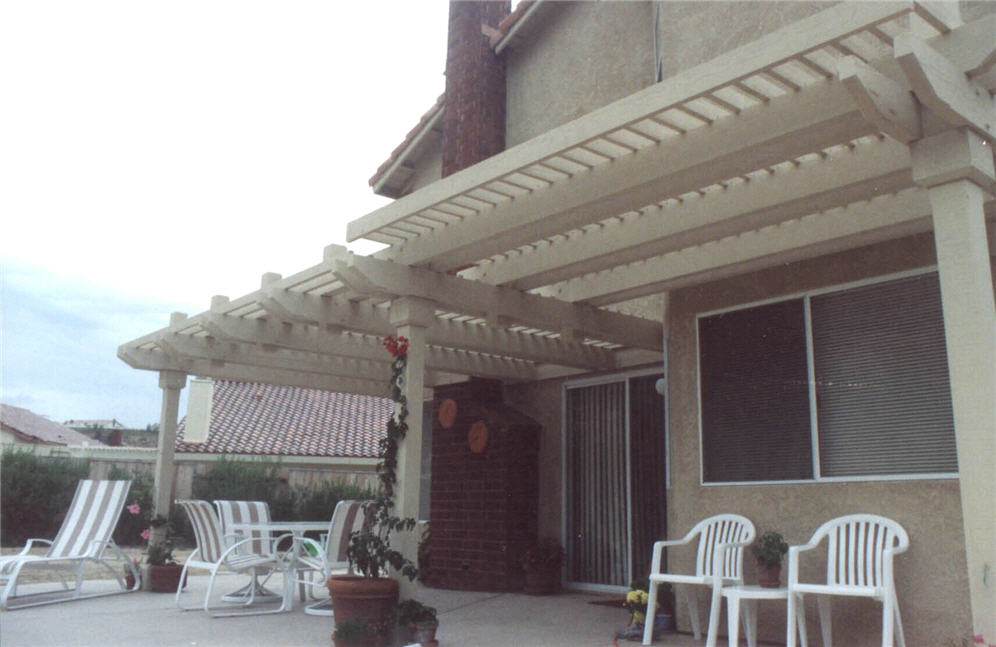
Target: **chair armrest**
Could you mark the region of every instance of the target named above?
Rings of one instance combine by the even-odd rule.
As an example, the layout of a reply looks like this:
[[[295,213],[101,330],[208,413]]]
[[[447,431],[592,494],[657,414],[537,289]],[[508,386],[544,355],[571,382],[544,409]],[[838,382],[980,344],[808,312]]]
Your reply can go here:
[[[53,542],[50,540],[39,538],[31,538],[27,540],[24,548],[22,550],[18,555],[27,555],[32,548],[32,544],[36,542],[45,544],[51,546]]]
[[[664,540],[655,542],[653,546],[651,574],[659,574],[663,550],[665,547],[682,545],[690,543],[694,535],[690,533],[680,540]]]
[[[799,573],[799,554],[804,551],[815,549],[819,545],[819,541],[814,542],[812,541],[804,545],[790,546],[788,550],[788,586],[791,590],[792,585],[799,583],[798,577]]]

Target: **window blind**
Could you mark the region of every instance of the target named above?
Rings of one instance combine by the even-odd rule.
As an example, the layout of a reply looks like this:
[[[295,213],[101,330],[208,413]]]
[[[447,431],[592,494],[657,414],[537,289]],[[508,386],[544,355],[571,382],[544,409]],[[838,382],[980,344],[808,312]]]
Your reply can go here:
[[[878,475],[957,472],[957,461],[939,282],[935,272],[812,297],[811,303],[821,475],[826,476]]]
[[[702,318],[699,322],[703,473],[705,482],[763,481],[806,479],[813,478],[804,304],[801,298]]]

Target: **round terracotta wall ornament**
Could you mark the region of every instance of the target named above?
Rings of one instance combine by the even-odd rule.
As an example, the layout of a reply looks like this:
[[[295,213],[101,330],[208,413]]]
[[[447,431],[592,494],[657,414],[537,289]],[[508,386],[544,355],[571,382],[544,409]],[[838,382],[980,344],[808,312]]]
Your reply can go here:
[[[445,399],[440,405],[438,412],[438,419],[443,429],[450,429],[454,424],[457,413],[457,405],[455,401],[451,399]]]
[[[488,431],[487,427],[483,421],[478,421],[472,424],[468,432],[468,443],[470,450],[474,453],[483,453],[487,446],[488,442]]]

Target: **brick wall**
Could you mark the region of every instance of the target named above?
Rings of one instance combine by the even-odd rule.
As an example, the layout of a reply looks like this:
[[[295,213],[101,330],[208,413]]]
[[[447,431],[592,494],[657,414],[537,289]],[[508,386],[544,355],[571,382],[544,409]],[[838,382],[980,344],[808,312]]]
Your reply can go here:
[[[483,379],[436,388],[433,413],[432,466],[430,517],[431,539],[427,573],[428,585],[443,588],[488,591],[513,591],[522,589],[523,575],[519,562],[521,555],[537,539],[538,461],[539,424],[501,403],[501,384]],[[477,421],[483,421],[488,430],[488,445],[482,453],[472,453],[468,443],[468,429]],[[435,412],[446,398],[457,402],[457,418],[451,429],[443,429]]]
[[[449,9],[448,43],[446,69],[445,109],[442,119],[442,176],[447,176],[504,150],[505,146],[505,117],[506,91],[504,58],[495,55],[481,29],[483,23],[495,28],[510,11],[510,2],[506,0],[482,2],[451,2]]]

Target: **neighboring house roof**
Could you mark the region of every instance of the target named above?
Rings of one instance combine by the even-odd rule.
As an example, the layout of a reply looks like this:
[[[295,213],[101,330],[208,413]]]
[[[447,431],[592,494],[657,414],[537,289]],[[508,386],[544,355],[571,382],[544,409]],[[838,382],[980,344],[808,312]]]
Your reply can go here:
[[[422,116],[416,126],[410,130],[404,139],[392,152],[386,161],[382,163],[375,173],[369,180],[369,184],[376,193],[390,197],[398,197],[404,192],[407,182],[415,171],[405,162],[418,151],[419,146],[436,127],[444,109],[445,94],[441,94],[434,105]]]
[[[207,441],[203,443],[188,443],[183,441],[185,419],[178,425],[176,451],[186,453],[211,453],[358,457],[372,458],[378,456],[378,441],[385,436],[386,424],[393,411],[393,403],[387,398],[338,393],[321,390],[220,380],[215,380],[211,408],[211,420]]]
[[[28,442],[59,445],[104,445],[98,441],[56,422],[34,413],[27,409],[0,403],[0,427],[23,439]]]

